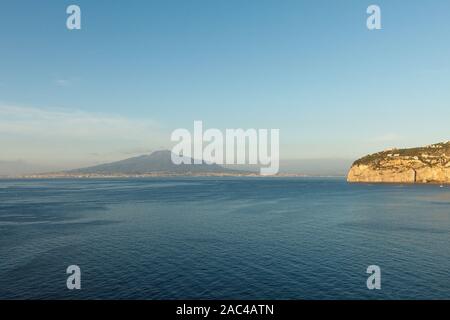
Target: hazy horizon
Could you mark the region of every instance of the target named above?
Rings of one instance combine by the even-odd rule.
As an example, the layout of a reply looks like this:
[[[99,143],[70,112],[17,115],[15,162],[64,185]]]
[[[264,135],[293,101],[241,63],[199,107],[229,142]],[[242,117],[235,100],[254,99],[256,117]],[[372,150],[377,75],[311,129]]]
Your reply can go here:
[[[280,159],[280,174],[302,174],[316,176],[345,176],[347,172],[354,160],[350,159],[329,159]],[[121,158],[108,162],[95,162],[78,165],[74,164],[67,166],[50,165],[31,163],[24,160],[6,161],[0,161],[0,176],[17,176],[31,174],[38,174],[64,171],[89,167],[123,160],[130,158],[151,154],[151,153],[138,154],[125,158]],[[259,165],[223,165],[224,168],[230,168],[240,170],[258,171]]]

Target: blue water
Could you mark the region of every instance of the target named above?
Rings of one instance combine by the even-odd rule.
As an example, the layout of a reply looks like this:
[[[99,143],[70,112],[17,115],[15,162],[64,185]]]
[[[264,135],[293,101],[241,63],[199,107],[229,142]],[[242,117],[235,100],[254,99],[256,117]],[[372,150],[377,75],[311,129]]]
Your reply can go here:
[[[167,179],[77,180],[0,180],[0,299],[30,298],[77,299],[330,299],[450,299],[450,188],[437,186],[369,185],[349,185],[342,179],[263,178],[173,178]],[[67,290],[66,285],[66,268],[73,263],[81,267],[81,290]],[[366,267],[377,264],[381,269],[381,290],[368,290],[366,286]]]

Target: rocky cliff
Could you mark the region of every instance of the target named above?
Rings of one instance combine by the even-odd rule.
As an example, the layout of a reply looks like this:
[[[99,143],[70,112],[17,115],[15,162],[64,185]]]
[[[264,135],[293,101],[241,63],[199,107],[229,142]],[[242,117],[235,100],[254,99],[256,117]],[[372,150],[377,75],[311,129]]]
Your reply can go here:
[[[350,182],[392,183],[431,183],[450,184],[450,141],[443,143],[439,143],[423,147],[407,149],[393,149],[380,152],[366,156],[354,162],[348,174],[347,180]]]

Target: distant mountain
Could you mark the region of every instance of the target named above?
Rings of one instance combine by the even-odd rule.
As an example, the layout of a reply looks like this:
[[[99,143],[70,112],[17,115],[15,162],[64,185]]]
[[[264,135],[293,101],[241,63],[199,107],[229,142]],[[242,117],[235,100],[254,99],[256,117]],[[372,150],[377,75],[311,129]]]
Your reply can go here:
[[[177,165],[172,162],[171,157],[171,151],[167,150],[163,150],[159,151],[156,151],[149,155],[144,155],[106,164],[103,164],[85,168],[67,171],[68,174],[95,174],[100,175],[123,174],[127,175],[155,173],[184,174],[222,173],[230,174],[237,173],[246,173],[243,171],[233,170],[222,167],[216,164],[209,164],[205,162],[201,164],[183,164]],[[193,160],[188,158],[186,159]]]

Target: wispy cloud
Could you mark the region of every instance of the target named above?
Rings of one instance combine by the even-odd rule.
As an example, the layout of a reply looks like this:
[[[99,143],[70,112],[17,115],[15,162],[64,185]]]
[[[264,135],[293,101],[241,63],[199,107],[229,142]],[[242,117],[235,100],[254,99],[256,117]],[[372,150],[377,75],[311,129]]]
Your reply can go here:
[[[156,122],[151,120],[131,119],[117,115],[93,113],[78,110],[56,109],[45,109],[25,107],[9,106],[0,106],[0,133],[33,134],[33,136],[42,136],[51,137],[58,133],[58,137],[85,138],[95,139],[115,137],[125,139],[140,139],[147,134],[152,132],[157,126]]]
[[[78,110],[41,108],[0,105],[0,147],[4,151],[0,156],[0,160],[15,159],[29,159],[54,162],[63,161],[86,163],[90,161],[102,161],[115,160],[131,150],[150,150],[165,144],[168,140],[168,136],[157,123],[149,119],[132,119],[118,115],[94,113]],[[98,155],[105,155],[100,160]]]
[[[68,79],[58,79],[54,81],[57,86],[63,87],[67,87],[71,85],[72,83],[72,81]]]

